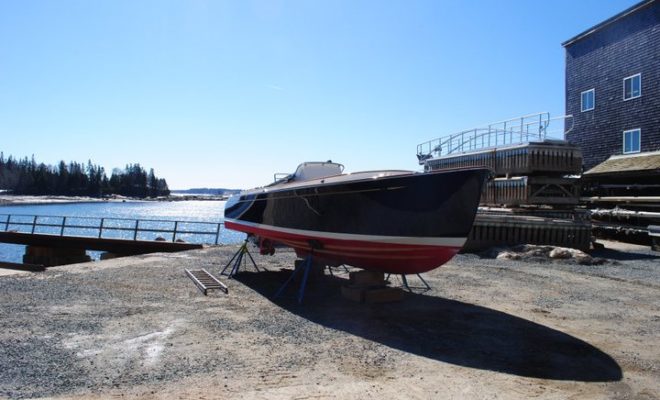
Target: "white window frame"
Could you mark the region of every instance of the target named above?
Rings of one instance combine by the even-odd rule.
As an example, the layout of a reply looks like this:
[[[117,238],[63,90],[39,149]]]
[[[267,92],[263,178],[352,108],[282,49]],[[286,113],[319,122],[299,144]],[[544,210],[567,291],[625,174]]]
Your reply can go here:
[[[641,73],[638,73],[624,78],[623,81],[623,100],[626,101],[641,97],[642,95],[642,82]],[[632,96],[632,81],[635,77],[639,77],[639,94],[636,96]],[[625,83],[627,79],[631,79],[631,97],[627,98],[626,97],[626,87]]]
[[[623,131],[623,154],[629,154],[640,153],[641,151],[641,128],[634,128],[636,129],[632,129]],[[626,152],[626,133],[633,132],[635,132],[636,130],[639,134],[639,148],[636,150]]]
[[[595,109],[595,88],[594,88],[581,92],[580,96],[581,98],[581,112],[583,112],[590,111]],[[591,92],[593,93],[592,98],[593,96],[592,106],[593,107],[584,109],[583,96],[584,94],[589,92]]]

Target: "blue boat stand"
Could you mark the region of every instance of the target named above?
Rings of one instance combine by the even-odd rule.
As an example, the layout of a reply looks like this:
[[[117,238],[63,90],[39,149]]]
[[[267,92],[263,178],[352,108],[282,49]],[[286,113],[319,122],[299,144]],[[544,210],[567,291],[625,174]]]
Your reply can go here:
[[[221,275],[226,275],[230,279],[234,277],[239,271],[241,264],[247,265],[247,259],[243,256],[247,255],[252,263],[257,272],[261,272],[260,271],[248,249],[248,242],[249,236],[247,237],[237,252],[233,256],[230,261],[226,264],[221,273]],[[231,264],[232,267],[230,272],[226,274],[226,270],[228,269]]]
[[[275,299],[279,297],[300,271],[303,271],[303,276],[298,291],[297,299],[299,304],[301,304],[303,299],[309,274],[309,273],[313,266],[314,256],[314,249],[322,249],[322,244],[316,240],[309,240],[310,249],[310,253],[304,258],[302,262],[295,267],[294,270],[282,286],[278,289],[273,298]]]

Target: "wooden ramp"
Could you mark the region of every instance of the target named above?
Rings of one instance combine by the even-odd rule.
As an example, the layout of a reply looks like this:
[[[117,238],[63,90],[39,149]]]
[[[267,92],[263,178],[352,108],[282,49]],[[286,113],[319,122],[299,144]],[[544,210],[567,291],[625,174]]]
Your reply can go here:
[[[463,167],[477,167],[482,166],[489,167],[496,176],[517,176],[537,174],[576,174],[581,172],[582,164],[582,153],[578,146],[562,141],[549,141],[526,143],[518,146],[483,150],[474,152],[454,154],[426,160],[425,165],[426,170],[439,170]]]
[[[0,231],[0,242],[5,243],[19,244],[31,246],[80,249],[104,251],[126,255],[132,255],[159,252],[174,252],[204,248],[201,244],[174,242],[102,238],[75,236],[62,236],[46,234],[36,234],[17,232],[4,232]]]
[[[85,253],[89,250],[106,252],[100,259],[160,252],[175,252],[203,248],[202,244],[185,242],[184,239],[199,242],[218,244],[222,223],[215,223],[200,221],[142,220],[133,219],[74,216],[55,216],[11,214],[0,214],[0,243],[27,245],[22,263],[42,265],[46,267],[86,262],[91,261],[91,257]]]
[[[45,266],[36,264],[26,264],[7,262],[0,262],[0,268],[17,270],[21,271],[40,272],[45,270]]]

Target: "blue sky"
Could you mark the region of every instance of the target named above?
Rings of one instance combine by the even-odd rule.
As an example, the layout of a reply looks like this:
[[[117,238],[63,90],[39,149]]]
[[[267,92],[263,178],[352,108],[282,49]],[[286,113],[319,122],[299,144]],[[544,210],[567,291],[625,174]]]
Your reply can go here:
[[[345,164],[349,171],[380,169],[419,169],[415,155],[417,143],[488,122],[546,110],[557,116],[564,113],[564,52],[560,43],[637,2],[629,0],[590,0],[340,1],[260,1],[80,0],[22,1],[0,0],[0,148],[6,155],[29,156],[53,165],[60,160],[93,161],[109,169],[137,162],[167,179],[171,188],[208,187],[248,188],[270,182],[273,172],[290,172],[302,161],[331,159]]]

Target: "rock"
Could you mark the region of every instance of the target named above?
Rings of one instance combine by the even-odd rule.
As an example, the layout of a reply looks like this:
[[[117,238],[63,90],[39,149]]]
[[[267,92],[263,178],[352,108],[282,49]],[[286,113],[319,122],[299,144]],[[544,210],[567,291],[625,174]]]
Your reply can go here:
[[[550,258],[557,259],[568,259],[572,257],[573,255],[570,249],[565,248],[561,247],[556,247],[550,251],[548,255]]]
[[[570,253],[571,251],[572,258],[576,260],[579,264],[587,265],[591,265],[593,262],[593,258],[589,255],[585,253],[582,251],[575,249],[569,249]]]
[[[519,260],[521,259],[521,255],[517,253],[510,251],[502,251],[497,255],[496,259],[505,260]]]
[[[528,258],[532,257],[547,258],[552,250],[554,250],[552,247],[548,246],[537,246],[529,245],[526,250],[524,255]]]
[[[539,262],[547,262],[548,259],[563,260],[570,260],[582,265],[600,265],[608,261],[603,259],[595,259],[588,254],[580,250],[571,248],[536,245],[528,245],[527,244],[513,246],[509,248],[495,247],[489,249],[479,254],[483,258],[495,258],[501,260],[519,260]]]
[[[604,258],[593,258],[592,261],[591,265],[602,265],[609,262],[611,262]]]
[[[577,257],[589,256],[586,253],[580,250],[576,249],[569,249],[569,250],[574,258]]]
[[[592,265],[594,264],[593,259],[592,257],[586,254],[582,255],[579,255],[574,257],[577,263],[583,265]]]

